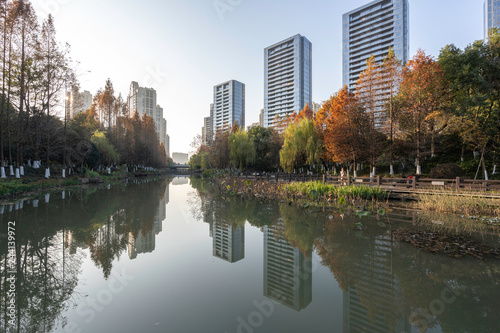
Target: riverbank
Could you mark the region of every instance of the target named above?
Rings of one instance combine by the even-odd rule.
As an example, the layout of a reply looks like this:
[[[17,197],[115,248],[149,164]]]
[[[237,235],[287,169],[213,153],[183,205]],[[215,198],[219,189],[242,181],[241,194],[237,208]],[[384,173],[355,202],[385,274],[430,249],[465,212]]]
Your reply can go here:
[[[132,173],[128,173],[121,169],[108,174],[100,174],[89,170],[84,176],[73,175],[67,178],[55,177],[46,179],[41,177],[26,177],[19,179],[0,179],[0,200],[7,200],[19,196],[36,194],[42,191],[61,189],[65,188],[82,186],[90,184],[112,184],[117,182],[121,182],[128,178],[141,177],[154,177],[165,174],[163,170],[153,171],[144,171],[138,174]]]
[[[300,206],[304,208],[315,206],[327,207],[336,209],[341,208],[351,207],[360,211],[372,210],[373,211],[378,211],[387,207],[387,201],[388,193],[382,189],[360,186],[346,186],[342,187],[315,182],[278,183],[255,179],[251,180],[229,175],[219,175],[212,178],[213,183],[217,186],[218,190],[225,195],[231,197],[238,197],[243,199],[254,198],[258,200],[273,200],[292,205]]]

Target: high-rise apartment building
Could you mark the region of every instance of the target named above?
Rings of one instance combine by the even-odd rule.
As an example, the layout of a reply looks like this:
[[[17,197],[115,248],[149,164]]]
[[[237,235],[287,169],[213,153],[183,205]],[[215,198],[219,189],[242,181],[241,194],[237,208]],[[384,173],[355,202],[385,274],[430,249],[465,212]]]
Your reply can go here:
[[[366,68],[366,61],[373,54],[377,63],[382,63],[388,52],[392,48],[396,56],[403,64],[408,61],[409,53],[409,7],[408,0],[376,0],[343,15],[343,83],[351,90],[356,89],[356,83],[360,75]]]
[[[204,125],[202,128],[202,144],[206,146],[208,146],[211,144],[212,140],[212,118],[210,117],[205,117],[204,120]]]
[[[127,101],[130,118],[137,111],[141,119],[146,114],[152,118],[155,124],[155,127],[158,139],[164,146],[168,156],[169,156],[168,147],[169,143],[167,139],[167,121],[164,119],[163,110],[157,103],[157,92],[152,88],[148,88],[140,87],[137,82],[132,82],[131,85]]]
[[[79,92],[76,88],[70,91],[69,96],[69,105],[70,111],[69,109],[68,115],[72,118],[80,112],[84,112],[91,108],[93,95],[88,91]]]
[[[264,93],[264,113],[263,115],[264,127],[273,127],[276,121],[275,117],[282,118],[295,112],[298,113],[308,104],[312,104],[312,43],[306,38],[298,34],[266,48],[264,56],[264,78],[265,82]]]
[[[495,27],[500,28],[500,0],[486,0],[484,4],[484,39],[487,40],[488,38],[488,34],[491,29]]]
[[[212,119],[212,134],[214,135],[218,131],[228,128],[230,129],[235,122],[240,128],[244,128],[245,124],[245,84],[235,80],[231,80],[214,86],[213,112]]]

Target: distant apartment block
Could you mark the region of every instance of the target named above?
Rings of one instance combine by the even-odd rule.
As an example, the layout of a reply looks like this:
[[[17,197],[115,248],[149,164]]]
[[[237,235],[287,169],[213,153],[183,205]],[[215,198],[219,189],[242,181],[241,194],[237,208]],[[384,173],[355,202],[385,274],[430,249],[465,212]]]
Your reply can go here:
[[[254,128],[259,127],[260,125],[260,123],[258,122],[254,123],[250,124],[252,125],[247,126],[247,132]]]
[[[274,127],[276,122],[276,118],[282,118],[293,113],[299,113],[307,104],[311,105],[312,101],[312,44],[307,38],[298,34],[268,47],[264,51],[264,102],[263,123],[264,127]]]
[[[81,92],[73,88],[69,94],[69,108],[68,115],[72,118],[79,113],[87,111],[91,108],[93,96],[90,92],[86,90]]]
[[[486,0],[484,4],[484,39],[487,40],[488,38],[488,34],[491,29],[495,27],[500,29],[500,0]]]
[[[310,106],[311,112],[312,110],[315,115],[318,112],[322,105],[319,103],[312,102],[312,104]]]
[[[395,56],[403,63],[407,63],[409,56],[409,7],[408,0],[376,0],[343,15],[343,83],[351,90],[356,89],[356,83],[360,75],[366,68],[366,62],[373,54],[377,63],[382,63],[384,57],[386,57],[390,48],[394,50]]]
[[[127,103],[130,117],[137,111],[141,119],[146,114],[152,118],[155,124],[155,127],[158,139],[165,147],[168,157],[169,155],[168,151],[167,132],[167,123],[164,118],[163,109],[157,103],[157,94],[155,90],[151,88],[140,87],[137,82],[132,82],[130,88],[129,94],[127,99]]]
[[[211,144],[213,135],[212,134],[212,118],[210,117],[205,117],[204,120],[204,125],[202,128],[202,143],[204,146],[208,146]]]
[[[259,114],[259,125],[260,127],[264,127],[264,109],[261,109],[261,110]]]
[[[240,128],[244,128],[245,124],[245,84],[235,80],[231,80],[214,86],[213,96],[213,105],[212,128],[213,136],[218,131],[232,127],[235,122]]]

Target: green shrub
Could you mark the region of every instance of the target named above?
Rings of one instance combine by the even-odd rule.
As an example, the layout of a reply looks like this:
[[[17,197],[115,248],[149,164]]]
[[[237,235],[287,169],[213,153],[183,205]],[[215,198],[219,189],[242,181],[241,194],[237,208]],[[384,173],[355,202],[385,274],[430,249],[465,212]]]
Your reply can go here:
[[[85,175],[86,178],[98,178],[100,177],[99,173],[96,172],[91,170],[86,170]]]

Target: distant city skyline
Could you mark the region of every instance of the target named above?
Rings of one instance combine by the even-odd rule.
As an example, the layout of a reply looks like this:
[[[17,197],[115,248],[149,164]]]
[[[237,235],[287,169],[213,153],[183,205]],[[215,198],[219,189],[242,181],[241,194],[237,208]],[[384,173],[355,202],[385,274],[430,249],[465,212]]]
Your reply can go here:
[[[75,61],[82,89],[94,94],[99,88],[103,88],[108,77],[112,80],[116,92],[126,96],[131,81],[137,81],[141,86],[154,88],[158,93],[158,104],[163,107],[169,130],[171,151],[191,152],[190,145],[194,137],[199,134],[213,97],[211,87],[230,78],[235,78],[246,84],[246,124],[259,122],[259,114],[264,105],[264,73],[263,48],[296,34],[305,35],[313,45],[313,101],[320,103],[328,98],[342,87],[342,14],[369,3],[365,0],[339,1],[313,0],[306,2],[275,1],[271,2],[262,0],[234,2],[220,0],[228,5],[222,9],[215,6],[213,1],[152,0],[142,3],[126,0],[110,0],[105,2],[93,0],[34,0],[33,4],[41,21],[50,13],[54,15],[58,41],[72,45],[71,56]],[[484,0],[438,1],[420,0],[410,2],[410,59],[420,47],[436,58],[441,48],[452,43],[461,48],[484,37]]]

